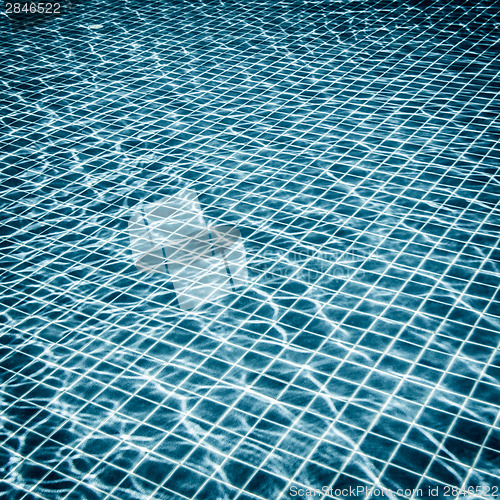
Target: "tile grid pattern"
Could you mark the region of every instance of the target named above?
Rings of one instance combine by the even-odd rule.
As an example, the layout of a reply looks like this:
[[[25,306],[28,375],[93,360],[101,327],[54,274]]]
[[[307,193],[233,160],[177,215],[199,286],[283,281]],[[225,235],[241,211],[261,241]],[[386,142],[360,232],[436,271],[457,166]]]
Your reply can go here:
[[[105,34],[90,36],[86,26],[101,14],[91,3],[78,5],[64,17],[12,35],[3,54],[5,137],[1,144],[4,252],[3,293],[7,328],[2,341],[3,492],[15,498],[86,498],[287,498],[291,487],[382,485],[386,487],[425,488],[429,485],[494,485],[500,481],[494,458],[500,438],[498,419],[498,159],[496,103],[498,61],[494,56],[495,4],[486,2],[464,7],[451,3],[332,2],[228,3],[116,4],[106,10]],[[178,311],[172,289],[162,279],[135,271],[129,256],[126,222],[138,202],[158,198],[185,186],[197,190],[209,220],[236,223],[245,237],[252,281],[246,292],[191,315]]]

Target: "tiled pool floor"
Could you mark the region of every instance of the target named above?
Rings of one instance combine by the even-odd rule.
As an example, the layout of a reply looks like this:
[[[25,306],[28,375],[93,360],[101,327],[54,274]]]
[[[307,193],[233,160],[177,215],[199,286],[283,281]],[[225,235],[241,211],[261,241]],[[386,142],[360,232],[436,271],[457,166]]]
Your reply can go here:
[[[499,10],[496,2],[342,1],[91,1],[66,6],[62,15],[26,25],[1,16],[0,54],[1,276],[0,498],[8,500],[57,499],[288,499],[323,491],[323,498],[494,498],[500,485],[499,222]],[[208,226],[225,224],[238,229],[245,249],[247,284],[192,309],[182,309],[169,276],[136,267],[129,237],[129,221],[143,209],[182,192],[195,193]]]

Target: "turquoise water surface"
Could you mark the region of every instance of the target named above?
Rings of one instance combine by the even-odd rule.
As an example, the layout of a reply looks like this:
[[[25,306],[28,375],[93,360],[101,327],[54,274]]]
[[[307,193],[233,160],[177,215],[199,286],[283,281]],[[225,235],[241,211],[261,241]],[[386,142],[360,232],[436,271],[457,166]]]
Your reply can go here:
[[[495,2],[363,1],[108,1],[64,4],[60,15],[0,17],[0,200],[1,208],[0,497],[7,500],[68,499],[250,499],[327,498],[429,498],[492,499],[500,494],[499,247],[499,9]],[[186,189],[196,194],[206,224],[236,227],[245,254],[246,284],[184,309],[168,272],[152,273],[135,265],[128,224],[140,207],[151,206]]]

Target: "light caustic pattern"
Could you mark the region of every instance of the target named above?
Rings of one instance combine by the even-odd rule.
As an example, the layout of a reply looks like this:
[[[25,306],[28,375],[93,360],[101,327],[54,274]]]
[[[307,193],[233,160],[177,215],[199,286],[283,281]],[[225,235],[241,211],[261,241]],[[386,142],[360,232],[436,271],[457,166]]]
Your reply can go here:
[[[291,499],[294,492],[326,488],[326,499],[348,498],[342,491],[362,491],[367,500],[386,490],[392,500],[438,491],[441,498],[493,499],[499,480],[499,246],[498,7],[489,0],[469,2],[402,0],[300,1],[138,0],[99,2],[75,2],[72,10],[23,25],[0,15],[0,203],[1,207],[0,498],[7,500],[70,500]]]

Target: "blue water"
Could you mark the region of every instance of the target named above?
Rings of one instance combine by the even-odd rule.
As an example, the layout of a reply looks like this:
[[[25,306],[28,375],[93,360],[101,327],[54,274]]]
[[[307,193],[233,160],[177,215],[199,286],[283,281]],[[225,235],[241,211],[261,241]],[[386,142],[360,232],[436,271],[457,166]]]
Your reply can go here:
[[[66,5],[60,16],[0,18],[1,309],[0,499],[288,499],[324,488],[326,498],[374,498],[483,498],[496,498],[500,493],[499,221],[498,6],[494,2],[344,1],[112,1],[105,4],[93,0]],[[181,309],[169,277],[136,269],[130,247],[128,221],[142,203],[154,203],[187,187],[196,193],[208,223],[235,225],[244,241],[249,284],[190,312]]]

